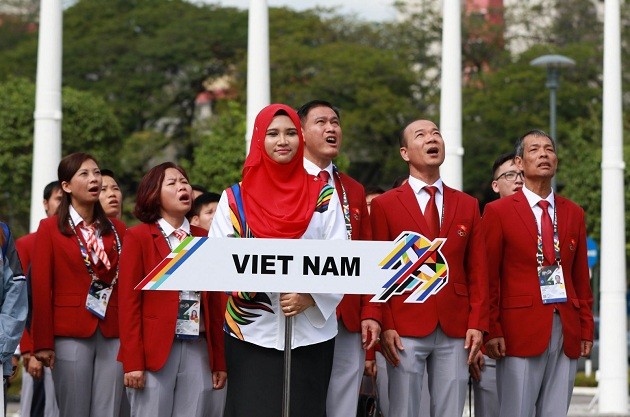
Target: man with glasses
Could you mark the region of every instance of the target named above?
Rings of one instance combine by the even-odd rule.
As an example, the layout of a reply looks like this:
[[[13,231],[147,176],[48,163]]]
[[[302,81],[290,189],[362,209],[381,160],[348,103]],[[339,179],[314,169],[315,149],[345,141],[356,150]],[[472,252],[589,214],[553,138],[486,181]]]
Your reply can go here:
[[[492,168],[493,178],[491,185],[494,192],[498,193],[500,198],[514,194],[522,188],[523,184],[523,174],[516,166],[514,160],[515,152],[501,154],[495,161]]]
[[[496,361],[479,351],[475,359],[469,368],[473,383],[475,410],[475,417],[497,417],[499,414],[499,405],[496,380]],[[507,197],[521,190],[523,185],[523,173],[516,168],[514,160],[515,152],[500,154],[492,165],[492,179],[491,186],[494,192],[498,193],[500,198]]]

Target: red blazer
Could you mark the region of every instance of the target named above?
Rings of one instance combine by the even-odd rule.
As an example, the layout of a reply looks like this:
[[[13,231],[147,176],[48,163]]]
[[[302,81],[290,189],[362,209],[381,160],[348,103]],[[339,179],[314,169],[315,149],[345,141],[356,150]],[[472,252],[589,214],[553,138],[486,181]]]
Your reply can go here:
[[[448,283],[438,294],[430,296],[424,303],[403,303],[409,294],[392,297],[383,307],[383,330],[395,329],[401,336],[414,337],[424,337],[433,332],[439,323],[444,333],[451,337],[464,338],[468,328],[488,331],[488,287],[485,251],[477,200],[467,194],[444,186],[444,214],[439,235],[447,239],[441,250],[448,263]],[[373,199],[371,206],[371,221],[374,240],[394,240],[402,231],[412,231],[428,235],[429,230],[411,186],[407,183]]]
[[[121,342],[118,360],[122,362],[124,372],[139,370],[159,371],[166,362],[174,340],[179,300],[179,291],[143,291],[133,289],[151,270],[171,252],[167,242],[155,223],[139,225],[129,229],[125,238],[120,274],[120,338]],[[227,298],[216,292],[202,292],[202,302],[208,352],[212,371],[226,371],[224,355],[223,332],[223,315]],[[207,230],[191,225],[191,231],[194,236],[207,236]]]
[[[23,271],[28,274],[28,268],[30,264],[31,254],[34,248],[36,233],[30,233],[20,238],[15,241],[16,249],[18,253]],[[33,354],[33,341],[29,331],[26,327],[25,329],[20,342],[20,350],[22,354]]]
[[[54,349],[54,336],[81,338],[90,338],[98,327],[104,336],[109,338],[118,337],[118,284],[115,285],[109,301],[105,319],[101,320],[86,309],[86,301],[91,279],[83,260],[75,234],[65,235],[57,229],[57,215],[41,221],[35,239],[36,256],[32,258],[31,275],[33,306],[31,332],[34,343],[34,350]],[[110,282],[114,279],[118,255],[114,234],[108,233],[102,237],[105,250],[111,263],[111,268],[108,272],[100,263],[93,267],[99,278],[106,282]],[[125,234],[125,224],[115,219],[111,219],[122,241]]]
[[[361,184],[346,174],[340,173],[340,177],[335,177],[335,185],[341,203],[343,204],[343,194],[339,179],[340,178],[346,193],[350,207],[352,234],[352,240],[371,240],[371,229],[364,188]],[[337,318],[341,319],[348,331],[353,332],[361,332],[361,320],[368,319],[373,319],[379,322],[382,321],[380,303],[371,303],[370,301],[373,295],[367,295],[349,294],[344,296],[337,308]]]
[[[579,206],[560,196],[555,196],[561,260],[568,298],[567,303],[543,304],[537,275],[537,227],[534,215],[523,192],[519,192],[486,205],[482,222],[488,254],[490,289],[490,331],[485,341],[498,337],[505,337],[507,355],[524,357],[541,355],[548,346],[551,335],[554,308],[558,308],[562,322],[565,354],[571,358],[579,358],[582,340],[592,341],[594,328],[592,309],[593,302],[588,269],[584,212]]]

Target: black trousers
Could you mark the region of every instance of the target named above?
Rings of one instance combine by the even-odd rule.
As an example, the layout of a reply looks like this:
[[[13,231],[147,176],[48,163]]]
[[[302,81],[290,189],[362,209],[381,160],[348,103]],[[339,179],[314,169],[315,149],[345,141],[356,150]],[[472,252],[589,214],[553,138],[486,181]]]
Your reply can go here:
[[[284,370],[284,351],[260,347],[225,334],[225,348],[228,374],[227,395],[224,417],[280,417],[282,413]],[[334,349],[334,338],[321,343],[292,349],[290,400],[290,417],[325,417],[327,392],[332,368]]]
[[[33,378],[33,392],[31,409],[31,413],[30,417],[40,417],[44,417],[45,405],[45,400],[44,377],[42,371],[42,378]],[[28,417],[30,416],[21,416],[24,417]]]

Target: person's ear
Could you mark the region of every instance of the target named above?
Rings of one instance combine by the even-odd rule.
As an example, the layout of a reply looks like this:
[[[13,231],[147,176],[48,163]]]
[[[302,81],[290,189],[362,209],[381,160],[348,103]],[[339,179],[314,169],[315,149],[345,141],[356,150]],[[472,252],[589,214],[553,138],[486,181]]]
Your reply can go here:
[[[401,147],[400,150],[400,154],[403,160],[407,162],[409,162],[409,157],[407,149],[407,147]]]

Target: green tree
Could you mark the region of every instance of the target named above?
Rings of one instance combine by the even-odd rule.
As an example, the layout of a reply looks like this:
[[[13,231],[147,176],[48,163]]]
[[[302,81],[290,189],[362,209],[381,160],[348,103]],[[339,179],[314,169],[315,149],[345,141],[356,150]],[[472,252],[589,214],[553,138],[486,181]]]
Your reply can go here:
[[[13,78],[0,84],[0,96],[4,98],[0,102],[0,166],[4,167],[0,175],[0,215],[10,221],[17,235],[25,233],[28,229],[32,172],[33,124],[35,85],[28,80]],[[103,100],[88,93],[64,87],[62,103],[63,118],[62,125],[62,151],[64,155],[77,151],[86,151],[98,158],[100,166],[108,166],[115,170],[119,167],[115,150],[120,142],[120,126],[116,118]]]
[[[464,144],[466,151],[464,158],[464,189],[485,202],[496,197],[489,188],[490,176],[490,168],[494,159],[500,153],[512,150],[515,140],[526,131],[535,128],[549,131],[549,91],[545,88],[546,71],[528,65],[532,59],[545,53],[553,53],[542,47],[536,47],[517,57],[514,62],[501,68],[494,73],[483,74],[485,88],[480,89],[472,85],[464,90]],[[553,52],[573,57],[576,61],[576,68],[562,70],[560,87],[558,91],[557,122],[557,141],[561,149],[572,144],[569,134],[570,129],[593,118],[593,114],[601,114],[598,102],[601,92],[596,63],[590,45],[577,44]],[[573,175],[573,164],[566,160],[562,165],[558,174],[558,181],[562,182]]]
[[[218,193],[241,179],[241,172],[245,158],[245,137],[246,125],[243,106],[234,101],[228,101],[220,114],[210,119],[203,121],[193,128],[193,139],[195,146],[191,160],[183,160],[182,164],[188,172],[190,178],[193,183],[201,184],[213,191]]]
[[[398,153],[397,141],[401,123],[419,112],[412,97],[417,76],[411,63],[401,63],[400,54],[387,38],[395,30],[338,16],[321,16],[315,11],[297,12],[286,9],[272,9],[270,16],[272,101],[284,102],[296,107],[311,99],[322,99],[330,101],[341,109],[344,140],[342,150],[344,159],[350,161],[348,172],[361,182],[368,183],[389,184],[403,164]]]
[[[65,85],[99,95],[111,104],[126,134],[147,128],[158,119],[165,116],[179,118],[180,137],[191,122],[196,94],[203,90],[203,83],[206,79],[223,75],[238,58],[245,53],[247,28],[246,13],[233,8],[224,8],[213,5],[197,5],[181,0],[139,0],[135,1],[115,0],[104,2],[97,0],[80,0],[64,12],[63,45],[63,79]],[[16,45],[0,55],[0,78],[9,74],[25,76],[32,79],[35,74],[36,39],[30,39]]]

